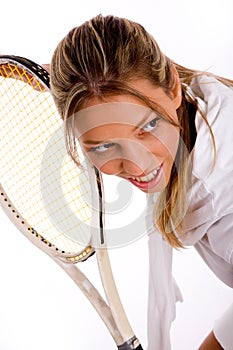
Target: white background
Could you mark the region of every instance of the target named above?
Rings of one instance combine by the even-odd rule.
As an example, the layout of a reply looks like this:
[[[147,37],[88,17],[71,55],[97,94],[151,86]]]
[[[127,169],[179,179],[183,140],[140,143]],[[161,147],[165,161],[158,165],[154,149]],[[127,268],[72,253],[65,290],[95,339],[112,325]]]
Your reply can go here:
[[[0,31],[0,52],[25,56],[39,63],[49,63],[53,51],[57,43],[71,28],[100,13],[123,16],[141,23],[153,34],[164,52],[174,60],[189,67],[204,70],[208,69],[215,73],[233,78],[233,0],[201,0],[189,1],[155,0],[133,1],[87,0],[45,1],[13,0],[1,4]],[[1,252],[0,257],[0,350],[64,350],[73,349],[82,350],[95,349],[108,350],[115,349],[114,343],[93,309],[73,283],[52,261],[29,242],[16,230],[3,213],[0,213]],[[175,252],[174,261],[174,274],[182,290],[185,301],[177,306],[177,317],[172,330],[172,341],[174,350],[196,349],[205,335],[210,331],[214,321],[230,303],[232,299],[232,291],[220,282],[208,269],[192,248],[181,252]],[[129,246],[111,251],[112,262],[121,296],[135,332],[146,349],[147,267],[147,238],[145,236]],[[99,285],[97,270],[93,268],[95,257],[80,266]]]

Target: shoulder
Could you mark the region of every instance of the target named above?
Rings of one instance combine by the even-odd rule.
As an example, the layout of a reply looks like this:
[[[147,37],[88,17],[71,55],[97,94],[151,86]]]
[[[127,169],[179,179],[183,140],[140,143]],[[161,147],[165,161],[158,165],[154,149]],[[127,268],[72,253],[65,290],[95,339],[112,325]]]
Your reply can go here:
[[[231,124],[233,125],[233,118],[230,118],[232,112],[233,100],[233,87],[226,86],[222,82],[218,81],[215,77],[202,75],[197,77],[193,79],[189,87],[196,98],[198,102],[200,108],[204,113],[212,130],[216,135],[217,138],[224,129]],[[199,113],[197,113],[196,118],[196,123],[197,131],[203,132],[207,132],[209,130],[206,123]]]
[[[199,112],[197,112],[195,120],[197,135],[195,146],[190,156],[190,160],[192,165],[192,185],[188,195],[189,204],[188,211],[185,216],[184,221],[186,241],[192,244],[201,239],[205,233],[209,231],[212,225],[226,215],[233,213],[233,202],[230,193],[233,193],[233,93],[233,89],[228,87],[217,81],[214,77],[204,76],[200,76],[192,81],[190,87],[207,119],[214,136],[216,151],[216,158],[214,164],[214,147],[209,128],[207,124]],[[224,227],[220,228],[224,233]]]
[[[196,96],[199,104],[205,114],[210,127],[197,111],[195,123],[196,123],[197,135],[195,146],[191,155],[192,167],[195,178],[200,180],[206,188],[207,192],[211,194],[217,215],[221,214],[221,210],[227,210],[233,212],[233,204],[229,195],[233,190],[233,100],[233,89],[226,86],[218,81],[214,77],[202,76],[192,82],[191,88]],[[214,153],[214,145],[209,127],[213,133],[216,153]],[[216,158],[214,162],[214,154]]]
[[[219,101],[217,102],[222,101],[226,98],[231,97],[233,96],[233,87],[230,87],[226,85],[222,82],[218,80],[215,76],[210,75],[206,75],[202,74],[204,75],[199,75],[193,78],[189,86],[194,94],[196,96],[200,98],[208,104],[212,100]]]

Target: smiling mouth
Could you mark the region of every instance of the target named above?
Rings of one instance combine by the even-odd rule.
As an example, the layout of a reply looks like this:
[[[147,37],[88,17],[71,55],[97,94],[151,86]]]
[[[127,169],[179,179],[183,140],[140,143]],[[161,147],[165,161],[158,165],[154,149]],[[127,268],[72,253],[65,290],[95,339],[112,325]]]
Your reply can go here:
[[[130,180],[132,179],[134,181],[145,183],[149,183],[151,181],[156,177],[159,172],[159,169],[160,171],[162,165],[161,165],[158,167],[149,174],[145,176],[139,177],[131,177]]]

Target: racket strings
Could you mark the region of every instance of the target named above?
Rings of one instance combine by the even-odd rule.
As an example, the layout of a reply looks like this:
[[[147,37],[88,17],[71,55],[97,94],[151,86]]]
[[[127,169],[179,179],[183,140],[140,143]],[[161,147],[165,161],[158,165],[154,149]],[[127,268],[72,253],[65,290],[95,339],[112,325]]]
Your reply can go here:
[[[76,257],[69,259],[74,260],[81,259],[90,252],[90,227],[92,223],[91,190],[87,173],[84,167],[78,168],[68,156],[65,147],[62,123],[55,109],[51,95],[42,84],[29,73],[23,69],[10,64],[2,64],[0,68],[0,104],[1,116],[0,139],[1,154],[0,167],[0,175],[4,189],[14,206],[16,211],[24,218],[28,225],[28,229],[46,244]]]

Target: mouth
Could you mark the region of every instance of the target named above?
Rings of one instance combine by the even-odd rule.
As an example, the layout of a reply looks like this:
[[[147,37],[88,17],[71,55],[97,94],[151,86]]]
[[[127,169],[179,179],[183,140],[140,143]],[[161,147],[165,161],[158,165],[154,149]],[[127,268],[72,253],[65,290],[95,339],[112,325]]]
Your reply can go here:
[[[145,176],[139,177],[132,177],[128,179],[130,182],[139,188],[143,190],[148,190],[148,189],[156,186],[159,182],[161,178],[163,170],[163,164],[162,164],[159,166],[150,173]]]

